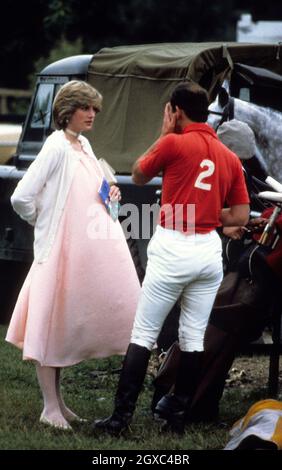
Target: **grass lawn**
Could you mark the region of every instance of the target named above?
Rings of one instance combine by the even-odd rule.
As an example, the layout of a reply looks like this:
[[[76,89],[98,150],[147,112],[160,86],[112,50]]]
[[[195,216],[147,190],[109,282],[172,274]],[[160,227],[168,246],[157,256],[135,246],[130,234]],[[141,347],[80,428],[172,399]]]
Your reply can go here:
[[[0,449],[24,450],[28,449],[79,450],[178,450],[197,450],[222,449],[228,440],[228,430],[235,420],[244,415],[248,408],[256,401],[266,396],[266,383],[262,383],[260,388],[249,389],[239,388],[227,389],[221,403],[221,420],[226,423],[226,427],[215,425],[190,425],[183,437],[161,433],[159,425],[153,421],[150,412],[150,399],[152,395],[153,388],[151,384],[152,377],[147,375],[143,392],[140,397],[134,419],[130,429],[125,437],[117,438],[106,436],[93,436],[91,429],[91,423],[94,419],[107,416],[112,411],[112,400],[119,375],[114,371],[119,368],[121,363],[121,357],[115,357],[108,359],[90,360],[64,370],[62,386],[66,403],[81,416],[89,419],[89,423],[77,424],[72,431],[59,431],[39,423],[39,418],[42,408],[42,401],[35,374],[35,369],[32,363],[21,360],[21,351],[4,341],[6,327],[0,325]]]

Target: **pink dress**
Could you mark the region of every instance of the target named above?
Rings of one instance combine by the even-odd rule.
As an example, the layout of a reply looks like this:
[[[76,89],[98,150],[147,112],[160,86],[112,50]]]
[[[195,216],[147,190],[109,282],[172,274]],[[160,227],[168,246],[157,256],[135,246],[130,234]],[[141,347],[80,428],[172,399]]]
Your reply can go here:
[[[34,261],[20,292],[5,339],[23,350],[23,359],[35,359],[43,366],[61,367],[73,365],[83,360],[95,357],[105,357],[116,354],[124,354],[129,342],[140,288],[134,265],[120,223],[112,220],[101,201],[98,192],[101,178],[97,169],[98,165],[97,161],[81,153],[82,158],[79,162],[66,203],[65,209],[61,219],[55,241],[48,259],[45,263],[40,264]]]

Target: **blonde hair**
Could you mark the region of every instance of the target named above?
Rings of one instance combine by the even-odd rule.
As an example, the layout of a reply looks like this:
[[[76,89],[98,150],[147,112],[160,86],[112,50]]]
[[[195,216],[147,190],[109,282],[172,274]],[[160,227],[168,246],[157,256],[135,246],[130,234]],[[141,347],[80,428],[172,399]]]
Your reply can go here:
[[[65,129],[71,117],[78,108],[85,108],[91,106],[93,106],[98,113],[102,108],[102,95],[92,86],[84,81],[72,80],[63,85],[58,92],[53,103],[53,116],[55,127],[58,129]]]

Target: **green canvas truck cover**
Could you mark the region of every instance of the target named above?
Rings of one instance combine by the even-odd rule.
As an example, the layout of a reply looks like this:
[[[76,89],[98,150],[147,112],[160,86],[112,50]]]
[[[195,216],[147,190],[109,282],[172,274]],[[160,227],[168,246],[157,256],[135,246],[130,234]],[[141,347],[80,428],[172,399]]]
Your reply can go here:
[[[165,43],[159,44],[124,46],[101,49],[98,53],[94,54],[88,70],[88,81],[103,94],[103,111],[96,117],[93,135],[89,136],[97,157],[106,159],[119,173],[130,173],[133,162],[158,138],[160,132],[164,107],[169,98],[171,92],[177,84],[185,80],[192,80],[197,82],[208,90],[211,102],[215,97],[219,87],[230,74],[234,63],[238,63],[265,68],[282,76],[282,49],[280,45],[224,43]]]

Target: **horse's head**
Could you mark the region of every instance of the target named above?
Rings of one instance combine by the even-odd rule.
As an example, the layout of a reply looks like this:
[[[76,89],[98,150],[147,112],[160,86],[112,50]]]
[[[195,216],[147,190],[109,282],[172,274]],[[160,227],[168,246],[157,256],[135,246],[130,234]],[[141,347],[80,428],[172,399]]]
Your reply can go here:
[[[210,104],[209,109],[208,123],[216,130],[222,122],[232,119],[234,117],[232,111],[232,99],[229,94],[227,89],[223,85],[220,89],[215,101]]]

